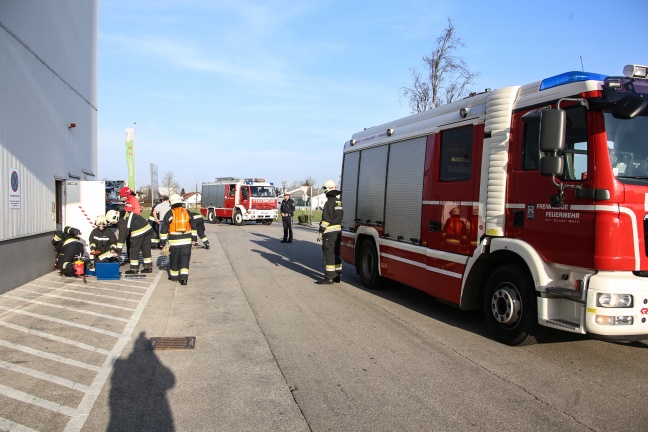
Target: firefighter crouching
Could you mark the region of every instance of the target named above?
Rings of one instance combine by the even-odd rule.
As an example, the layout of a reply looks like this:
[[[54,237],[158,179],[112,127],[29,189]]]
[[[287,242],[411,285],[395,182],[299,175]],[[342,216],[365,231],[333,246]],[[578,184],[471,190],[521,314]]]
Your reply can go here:
[[[171,208],[162,219],[160,230],[160,246],[165,247],[168,240],[169,246],[169,280],[178,281],[183,285],[187,285],[192,247],[197,240],[197,236],[196,221],[182,205],[182,198],[177,194],[172,194],[169,199]]]
[[[113,256],[120,255],[124,245],[125,240],[130,234],[130,246],[128,250],[130,265],[130,269],[124,272],[126,274],[137,274],[139,271],[139,254],[141,250],[143,261],[143,268],[142,273],[152,273],[152,264],[151,241],[153,230],[146,220],[141,216],[127,211],[122,218],[117,210],[111,210],[106,215],[107,222],[111,224],[117,224],[119,235],[116,246],[113,251]]]
[[[100,262],[111,262],[115,259],[112,253],[116,246],[117,242],[116,236],[112,230],[107,227],[106,219],[104,215],[99,215],[95,221],[95,229],[91,232],[89,237],[90,245],[90,252],[94,257],[95,263]]]
[[[78,229],[71,227],[65,227],[63,231],[56,230],[51,242],[54,245],[57,255],[55,262],[55,268],[59,270],[61,275],[70,277],[75,275],[76,271],[74,265],[76,260],[83,257],[85,250],[84,246],[78,237],[82,234]]]
[[[327,180],[323,186],[327,199],[324,205],[317,241],[322,241],[323,256],[325,264],[325,270],[324,279],[315,282],[318,284],[331,284],[340,282],[342,271],[342,261],[340,252],[341,242],[341,226],[343,215],[343,210],[341,201],[339,198],[340,192],[332,180]]]

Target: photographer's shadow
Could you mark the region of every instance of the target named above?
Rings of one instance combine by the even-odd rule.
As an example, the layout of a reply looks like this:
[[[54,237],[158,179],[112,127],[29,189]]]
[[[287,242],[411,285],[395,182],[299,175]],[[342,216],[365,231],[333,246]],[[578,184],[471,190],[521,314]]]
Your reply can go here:
[[[142,331],[136,340],[133,350],[126,359],[117,359],[113,369],[109,399],[110,413],[110,419],[107,431],[121,432],[138,431],[164,431],[171,432],[175,430],[173,416],[166,395],[167,391],[175,386],[175,377],[171,370],[162,364],[155,353],[147,349],[148,340]]]

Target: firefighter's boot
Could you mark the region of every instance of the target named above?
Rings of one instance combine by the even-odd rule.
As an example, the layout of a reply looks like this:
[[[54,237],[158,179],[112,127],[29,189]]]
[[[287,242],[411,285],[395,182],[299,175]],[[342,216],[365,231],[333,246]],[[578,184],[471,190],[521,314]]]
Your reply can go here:
[[[342,276],[338,275],[332,280],[336,283],[340,283],[341,281],[341,277]]]
[[[139,273],[139,271],[137,270],[131,269],[124,272],[127,275],[135,275]]]
[[[324,277],[324,278],[315,282],[316,284],[325,285],[330,285],[334,283],[333,279],[329,277]]]

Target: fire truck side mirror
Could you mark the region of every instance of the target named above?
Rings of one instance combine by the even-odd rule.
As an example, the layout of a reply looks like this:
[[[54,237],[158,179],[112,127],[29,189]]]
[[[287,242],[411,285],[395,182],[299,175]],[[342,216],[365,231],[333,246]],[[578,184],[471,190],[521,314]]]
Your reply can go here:
[[[539,133],[540,149],[542,152],[549,153],[557,153],[563,151],[565,144],[566,122],[566,114],[564,110],[560,109],[548,109],[542,111],[540,117],[540,129]]]
[[[613,117],[620,119],[631,119],[635,117],[643,112],[648,104],[648,102],[640,97],[633,95],[627,95],[624,97],[615,104],[613,111]]]
[[[540,163],[539,170],[541,175],[550,176],[560,176],[563,174],[564,166],[564,160],[562,157],[554,155],[550,155],[548,156],[544,156],[540,159]]]
[[[539,136],[540,150],[545,154],[540,160],[540,174],[548,176],[559,176],[563,174],[564,166],[564,160],[561,155],[565,145],[566,115],[565,111],[561,109],[547,109],[540,112],[540,123]]]

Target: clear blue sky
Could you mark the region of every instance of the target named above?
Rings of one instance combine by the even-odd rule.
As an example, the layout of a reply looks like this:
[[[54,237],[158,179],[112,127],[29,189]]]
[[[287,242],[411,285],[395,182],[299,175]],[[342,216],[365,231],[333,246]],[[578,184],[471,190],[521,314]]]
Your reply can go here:
[[[645,36],[648,2],[641,0],[626,2],[549,0],[544,2],[449,0],[311,0],[302,2],[278,0],[99,0],[99,46],[98,179],[126,179],[125,129],[136,123],[136,187],[150,184],[149,163],[158,165],[160,182],[166,172],[172,172],[180,186],[191,192],[197,185],[221,176],[264,177],[278,185],[313,177],[320,185],[327,179],[339,180],[344,142],[361,129],[409,115],[408,103],[400,98],[398,89],[411,83],[410,67],[424,72],[421,56],[429,53],[450,17],[465,45],[458,53],[479,76],[473,91],[525,84],[570,70],[581,70],[581,55],[585,71],[619,76],[625,63],[648,64]]]

